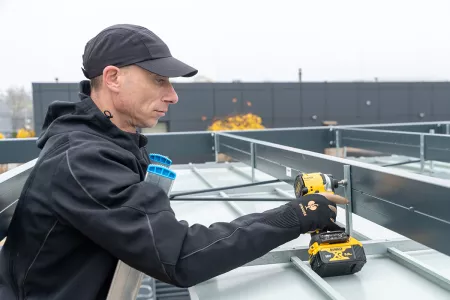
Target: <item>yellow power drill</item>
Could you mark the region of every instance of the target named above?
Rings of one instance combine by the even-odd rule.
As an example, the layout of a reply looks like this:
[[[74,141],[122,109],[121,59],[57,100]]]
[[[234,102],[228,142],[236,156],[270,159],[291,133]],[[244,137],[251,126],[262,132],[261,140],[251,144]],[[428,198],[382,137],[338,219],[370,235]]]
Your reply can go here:
[[[317,231],[311,234],[311,239],[308,252],[309,254],[309,263],[313,271],[322,277],[339,276],[353,274],[360,271],[366,262],[366,256],[361,242],[350,236],[344,231],[337,231],[321,232]],[[297,198],[314,193],[335,193],[335,191],[343,182],[335,179],[330,175],[317,172],[318,173],[299,173],[295,179],[294,186],[295,194]]]

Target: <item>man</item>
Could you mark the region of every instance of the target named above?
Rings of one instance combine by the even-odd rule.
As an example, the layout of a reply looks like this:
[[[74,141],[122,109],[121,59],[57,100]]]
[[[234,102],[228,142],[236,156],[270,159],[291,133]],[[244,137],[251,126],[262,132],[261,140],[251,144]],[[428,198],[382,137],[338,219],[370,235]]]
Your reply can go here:
[[[208,227],[177,220],[166,194],[158,187],[143,180],[149,160],[145,147],[148,140],[137,132],[137,128],[154,126],[167,111],[170,104],[178,103],[178,97],[169,81],[169,77],[194,76],[198,71],[174,58],[163,41],[147,29],[132,25],[115,25],[104,30],[87,43],[83,57],[83,72],[90,81],[82,83],[81,101],[76,103],[53,103],[49,108],[38,144],[41,149],[40,156],[21,194],[0,259],[0,299],[59,300],[81,299],[86,300],[105,299],[118,259],[154,278],[182,287],[189,287],[238,267],[305,233],[318,229],[335,229],[336,203],[347,203],[347,199],[337,196],[311,195],[269,211],[243,216],[229,223],[220,222]],[[307,209],[311,199],[318,205],[316,210]]]

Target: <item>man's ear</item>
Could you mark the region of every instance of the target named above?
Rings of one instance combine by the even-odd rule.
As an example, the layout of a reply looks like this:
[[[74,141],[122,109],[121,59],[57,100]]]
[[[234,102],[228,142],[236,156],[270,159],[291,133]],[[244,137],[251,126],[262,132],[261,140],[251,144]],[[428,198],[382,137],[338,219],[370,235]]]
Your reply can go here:
[[[120,72],[119,68],[118,68],[114,66],[108,66],[104,68],[103,73],[103,81],[105,86],[110,90],[117,93],[119,90],[120,85],[119,76],[119,72]]]

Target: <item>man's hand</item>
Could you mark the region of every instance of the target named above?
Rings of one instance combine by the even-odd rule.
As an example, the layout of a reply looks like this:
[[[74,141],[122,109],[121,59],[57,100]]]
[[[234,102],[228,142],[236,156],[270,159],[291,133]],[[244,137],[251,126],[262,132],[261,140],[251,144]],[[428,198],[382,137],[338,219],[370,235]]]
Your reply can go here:
[[[317,230],[325,231],[342,230],[335,222],[337,213],[337,208],[336,204],[347,204],[348,200],[338,195],[327,193],[316,193],[304,196],[295,200],[290,203],[294,207],[298,214],[300,222],[301,233],[313,232]]]

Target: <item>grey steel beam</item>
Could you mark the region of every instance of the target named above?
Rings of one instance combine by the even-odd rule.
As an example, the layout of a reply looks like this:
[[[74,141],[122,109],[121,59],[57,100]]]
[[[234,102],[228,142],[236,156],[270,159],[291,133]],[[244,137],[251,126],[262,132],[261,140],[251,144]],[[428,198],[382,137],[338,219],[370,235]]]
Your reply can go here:
[[[316,273],[305,263],[297,257],[293,256],[291,259],[293,265],[309,278],[329,299],[334,300],[345,300],[345,298],[338,292],[335,289]]]
[[[202,181],[210,187],[211,188],[198,190],[181,192],[177,193],[171,193],[170,198],[171,199],[181,196],[189,195],[193,195],[212,192],[217,191],[222,191],[227,190],[238,189],[253,186],[275,183],[279,182],[279,180],[275,179],[266,181],[256,182],[249,183],[229,186],[221,186],[217,187],[217,186],[211,184],[203,175],[199,174],[199,172],[194,166],[193,168],[194,172],[197,176],[202,177]]]
[[[323,152],[324,149],[329,147],[329,142],[334,139],[334,133],[330,131],[328,127],[321,126],[319,127],[310,127],[288,128],[284,128],[260,130],[239,131],[229,132],[240,136],[260,140],[279,144],[292,147],[300,148],[311,151],[319,152]]]
[[[18,199],[27,180],[32,171],[37,159],[28,162],[2,174],[0,174],[0,241],[6,237],[9,226],[17,204]]]
[[[158,133],[144,134],[149,140],[149,144],[148,148],[150,152],[154,152],[161,153],[172,158],[175,164],[180,164],[192,162],[199,163],[216,160],[220,150],[215,144],[220,144],[216,139],[217,133],[213,133],[205,131],[196,131],[194,132],[178,132]],[[294,147],[317,152],[321,152],[330,146],[330,141],[335,142],[335,132],[328,127],[321,126],[319,127],[306,127],[254,130],[232,131],[224,131],[224,133],[232,133],[240,136],[262,140],[287,146]],[[25,163],[39,156],[40,150],[36,145],[37,138],[30,138],[26,139],[6,139],[0,140],[0,152],[2,155],[0,158],[0,163]],[[400,131],[429,132],[430,129],[435,129],[436,133],[447,134],[448,122],[424,122],[422,123],[403,123],[381,124],[352,125],[338,126],[331,128],[340,130],[349,129],[357,129],[384,130],[388,129]],[[181,152],[179,147],[174,147],[174,145],[183,145],[183,149]],[[341,143],[341,147],[346,146]]]
[[[215,161],[218,162],[219,162],[218,154],[219,152],[219,140],[218,142],[219,136],[217,134],[213,134],[214,138],[214,145]]]
[[[352,195],[351,182],[352,182],[351,177],[351,166],[347,165],[344,165],[344,169],[345,191],[345,197],[348,199],[349,203],[347,204],[345,209],[346,213],[346,231],[351,237],[353,234],[353,217]]]
[[[0,155],[0,164],[17,163],[25,163],[31,161],[39,156],[40,150],[37,146],[37,138],[26,138],[24,139],[0,139],[0,153],[3,155]]]
[[[335,140],[336,156],[338,156],[339,158],[340,154],[339,156],[341,145],[341,139],[342,139],[341,137],[340,130],[336,130],[335,133]]]
[[[396,154],[414,157],[419,157],[420,149],[420,137],[418,133],[382,130],[350,128],[349,128],[347,129],[340,129],[341,138],[341,147],[344,146],[364,149],[382,153]]]
[[[420,134],[420,172],[423,173],[425,164],[425,136],[422,134]]]
[[[445,134],[435,134],[435,129],[430,129],[428,133],[407,132],[367,129],[355,128],[339,129],[341,142],[340,146],[347,146],[376,151],[382,153],[396,154],[401,155],[420,158],[422,172],[424,171],[425,161],[437,161],[450,162],[450,136]]]
[[[410,160],[393,163],[385,164],[381,165],[384,167],[390,167],[403,165],[415,163],[421,162],[421,160],[419,159],[414,160],[410,159]]]
[[[447,277],[431,267],[416,259],[410,255],[394,247],[387,248],[388,257],[415,272],[421,276],[433,282],[446,290],[450,291],[450,281]]]
[[[426,160],[433,160],[437,161],[450,162],[450,135],[434,134],[427,134],[423,137],[425,138],[424,143],[425,144],[424,155]]]
[[[189,162],[196,163],[212,162],[215,160],[214,143],[214,138],[211,134],[211,132],[203,132],[161,133],[145,134],[149,141],[148,148],[149,152],[160,153],[171,158],[174,164],[189,163]],[[29,138],[25,139],[0,139],[0,164],[13,163],[24,163],[34,159],[39,156],[40,150],[36,144],[37,138]]]
[[[383,240],[375,240],[361,241],[365,252],[366,256],[377,255],[386,255],[388,251],[388,248],[396,248],[405,252],[412,251],[429,250],[429,248],[412,240],[400,238],[401,239]],[[302,246],[300,247],[285,249],[275,249],[264,255],[244,265],[245,266],[252,266],[276,264],[290,263],[291,257],[297,257],[303,261],[309,261],[308,246]]]
[[[221,149],[231,149],[226,154],[231,156],[236,155],[245,159],[248,156],[249,143],[253,142],[257,148],[256,165],[257,169],[292,185],[297,172],[316,172],[331,173],[338,179],[342,179],[344,175],[344,165],[350,165],[352,170],[352,178],[351,183],[353,212],[358,215],[402,235],[415,240],[450,256],[450,239],[442,239],[450,230],[450,203],[447,199],[450,191],[450,181],[392,169],[388,169],[378,166],[284,146],[228,134],[221,134]],[[343,195],[338,189],[337,193]],[[288,168],[291,172],[285,172]]]
[[[254,196],[256,197],[247,197],[243,198],[229,197],[226,199],[221,198],[217,197],[203,197],[199,196],[195,197],[194,196],[184,197],[178,197],[176,198],[170,200],[172,201],[195,201],[199,202],[202,201],[207,202],[211,201],[230,202],[285,202],[292,201],[292,198],[263,198],[257,197],[257,195]]]
[[[355,128],[383,130],[400,131],[411,132],[424,133],[429,132],[430,129],[435,129],[437,133],[445,133],[446,127],[450,122],[434,121],[429,122],[415,122],[393,123],[372,124],[354,125],[341,125],[337,128]]]
[[[255,182],[255,166],[256,152],[256,148],[254,144],[255,143],[250,143],[250,147],[251,163],[251,178],[252,182]]]
[[[429,160],[429,163],[430,173],[433,173],[433,160]],[[430,129],[430,133],[431,135],[435,134],[435,130],[434,129]],[[425,140],[424,142],[424,149],[425,147]],[[425,148],[424,151],[425,153]]]

